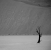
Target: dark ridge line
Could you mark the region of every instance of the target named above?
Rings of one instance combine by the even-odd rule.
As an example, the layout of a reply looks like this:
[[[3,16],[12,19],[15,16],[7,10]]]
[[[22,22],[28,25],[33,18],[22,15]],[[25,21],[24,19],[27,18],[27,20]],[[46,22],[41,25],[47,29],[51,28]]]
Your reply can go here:
[[[44,5],[33,3],[33,4],[30,2],[25,2],[27,1],[23,2],[25,1],[19,1],[24,3],[27,4],[36,6],[45,7],[51,7],[51,5]]]
[[[37,6],[42,7],[51,7],[51,4],[46,3],[46,5],[44,4],[45,5],[41,4],[37,4],[38,2],[37,3],[35,2],[26,1],[14,0],[15,1],[22,2],[26,4]]]

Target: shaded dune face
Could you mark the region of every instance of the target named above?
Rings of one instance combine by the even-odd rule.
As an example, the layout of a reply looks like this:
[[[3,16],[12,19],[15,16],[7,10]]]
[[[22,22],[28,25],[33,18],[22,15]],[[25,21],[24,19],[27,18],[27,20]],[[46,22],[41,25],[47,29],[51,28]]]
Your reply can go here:
[[[31,5],[39,6],[44,7],[51,7],[51,0],[15,0],[13,1],[17,1],[25,3]]]
[[[26,4],[21,2],[15,2],[11,0],[7,1],[4,2],[3,0],[2,3],[0,5],[0,35],[11,35],[9,34],[14,35],[25,35],[23,34],[27,35],[31,34],[29,35],[38,34],[36,32],[36,28],[39,26],[41,26],[41,29],[40,27],[42,34],[51,34],[50,28],[51,30],[51,24],[50,26],[51,22],[51,8],[40,7]]]

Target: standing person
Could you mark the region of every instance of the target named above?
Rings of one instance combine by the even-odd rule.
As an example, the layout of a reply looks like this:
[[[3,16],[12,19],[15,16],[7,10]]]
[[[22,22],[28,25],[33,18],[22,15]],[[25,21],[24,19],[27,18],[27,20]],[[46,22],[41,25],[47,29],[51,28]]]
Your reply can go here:
[[[39,29],[36,29],[37,34],[38,32],[39,38],[37,43],[40,43],[40,39],[42,35],[42,33],[40,33],[40,27],[37,28]]]

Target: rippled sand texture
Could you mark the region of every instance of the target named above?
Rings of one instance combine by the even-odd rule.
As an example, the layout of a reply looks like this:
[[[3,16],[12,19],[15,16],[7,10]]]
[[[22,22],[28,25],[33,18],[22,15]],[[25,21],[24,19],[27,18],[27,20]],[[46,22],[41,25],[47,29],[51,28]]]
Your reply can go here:
[[[26,4],[23,2],[16,1],[12,0],[1,0],[3,1],[0,0],[1,1],[0,4],[0,35],[32,35],[37,34],[36,32],[36,28],[39,26],[41,26],[41,29],[40,27],[42,34],[49,34],[47,35],[51,34],[51,7],[42,7],[28,4]]]

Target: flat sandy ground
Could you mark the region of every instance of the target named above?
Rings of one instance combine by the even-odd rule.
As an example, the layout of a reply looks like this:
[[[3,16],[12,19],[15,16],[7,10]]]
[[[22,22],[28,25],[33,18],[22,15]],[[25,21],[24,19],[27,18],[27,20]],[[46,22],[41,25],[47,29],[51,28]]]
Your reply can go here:
[[[38,44],[37,42],[38,40],[38,36],[34,36],[33,35],[29,36],[0,36],[0,50],[51,50],[51,36],[47,36],[43,35],[41,38],[41,43]]]

